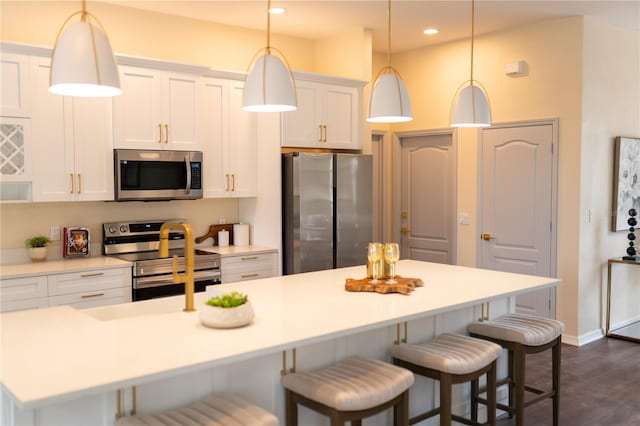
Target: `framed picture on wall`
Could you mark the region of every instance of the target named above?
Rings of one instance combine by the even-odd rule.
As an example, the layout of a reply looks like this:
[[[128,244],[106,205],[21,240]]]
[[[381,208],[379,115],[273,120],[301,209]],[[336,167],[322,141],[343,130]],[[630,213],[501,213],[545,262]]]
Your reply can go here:
[[[612,231],[628,230],[627,220],[629,209],[634,208],[640,212],[640,138],[616,137],[615,142],[614,167],[613,209],[612,220]]]

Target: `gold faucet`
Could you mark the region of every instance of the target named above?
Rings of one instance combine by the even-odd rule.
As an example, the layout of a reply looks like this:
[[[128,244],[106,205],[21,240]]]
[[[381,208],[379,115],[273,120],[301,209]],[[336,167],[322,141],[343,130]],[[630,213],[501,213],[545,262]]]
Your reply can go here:
[[[168,257],[168,245],[169,231],[172,230],[184,231],[184,244],[185,274],[178,274],[177,256],[173,256],[173,278],[175,283],[185,283],[185,307],[182,311],[189,312],[197,311],[194,307],[194,246],[193,233],[191,225],[173,222],[164,222],[160,229],[160,243],[159,252],[161,257]]]

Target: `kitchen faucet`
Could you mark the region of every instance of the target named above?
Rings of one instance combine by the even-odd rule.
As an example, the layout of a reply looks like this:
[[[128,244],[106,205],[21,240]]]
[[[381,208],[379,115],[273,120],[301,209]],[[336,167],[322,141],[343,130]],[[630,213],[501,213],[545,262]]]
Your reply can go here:
[[[185,307],[182,311],[189,312],[197,311],[194,307],[194,247],[193,232],[191,226],[187,224],[172,222],[164,222],[160,229],[160,243],[159,252],[161,257],[168,257],[168,245],[169,231],[174,230],[183,231],[185,244],[184,250],[185,266],[185,274],[178,274],[177,256],[173,256],[173,278],[175,283],[185,283]]]

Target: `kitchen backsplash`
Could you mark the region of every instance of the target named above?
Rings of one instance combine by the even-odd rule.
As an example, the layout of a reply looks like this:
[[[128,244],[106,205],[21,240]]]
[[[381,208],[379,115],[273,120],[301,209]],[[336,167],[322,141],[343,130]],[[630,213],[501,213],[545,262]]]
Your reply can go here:
[[[113,221],[182,218],[186,219],[192,226],[194,235],[204,235],[211,224],[219,224],[221,219],[228,223],[238,222],[238,199],[203,199],[197,200],[159,202],[67,202],[45,203],[0,203],[0,264],[18,263],[29,260],[24,245],[25,239],[37,235],[50,236],[50,227],[81,226],[89,229],[91,236],[91,255],[101,255],[102,223]],[[48,260],[62,259],[62,241],[53,241],[49,248]]]

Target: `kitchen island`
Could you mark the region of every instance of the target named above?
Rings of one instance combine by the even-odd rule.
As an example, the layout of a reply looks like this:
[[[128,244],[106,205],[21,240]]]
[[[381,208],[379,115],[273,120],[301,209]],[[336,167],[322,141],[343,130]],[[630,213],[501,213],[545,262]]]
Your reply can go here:
[[[397,264],[398,275],[423,279],[424,284],[409,295],[345,292],[345,278],[360,278],[366,274],[363,266],[278,277],[221,285],[223,291],[238,291],[248,294],[256,313],[252,325],[235,329],[211,329],[200,324],[197,312],[185,313],[183,296],[82,310],[64,307],[10,313],[1,315],[1,377],[3,396],[3,424],[112,424],[116,413],[118,390],[124,390],[123,411],[128,412],[134,404],[133,385],[138,412],[149,412],[184,405],[217,390],[232,390],[284,418],[283,393],[279,385],[283,361],[300,369],[317,368],[351,354],[387,359],[386,350],[398,336],[396,326],[408,322],[408,342],[425,340],[444,331],[464,332],[466,324],[478,317],[481,303],[490,302],[493,316],[514,310],[514,295],[559,285],[559,279],[530,276],[407,260]],[[319,420],[310,412],[303,424],[316,424]],[[206,294],[196,294],[196,307],[204,303]]]

